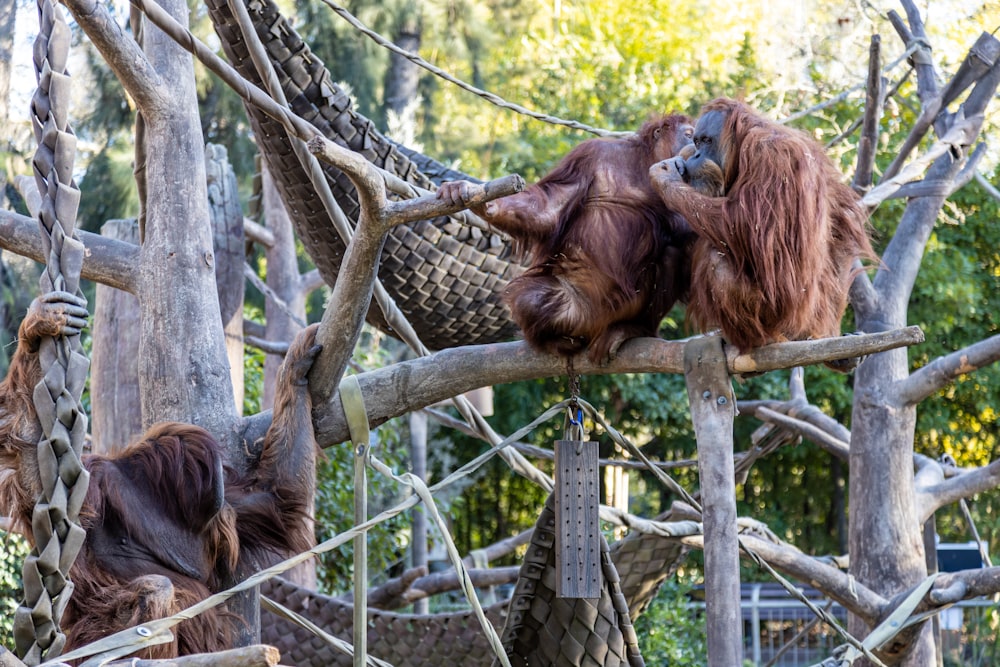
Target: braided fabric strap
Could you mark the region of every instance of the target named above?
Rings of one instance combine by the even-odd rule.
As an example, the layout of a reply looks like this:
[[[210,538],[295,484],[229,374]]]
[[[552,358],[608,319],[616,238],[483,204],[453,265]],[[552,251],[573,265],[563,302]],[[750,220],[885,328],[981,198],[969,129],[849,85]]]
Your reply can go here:
[[[23,566],[25,601],[15,614],[14,635],[17,650],[29,666],[60,654],[67,639],[58,625],[74,588],[67,575],[84,541],[85,533],[79,524],[79,512],[87,491],[89,477],[80,460],[88,422],[80,401],[89,366],[78,336],[43,339],[39,355],[44,377],[34,390],[34,402],[43,433],[37,452],[42,496],[38,499],[31,522],[36,545]],[[76,139],[68,123],[70,79],[65,70],[71,35],[60,8],[51,0],[38,0],[40,29],[33,48],[38,85],[31,103],[31,116],[38,146],[32,163],[36,181],[42,199],[39,216],[47,267],[40,281],[42,292],[56,290],[80,294],[79,279],[85,248],[73,234],[80,194],[72,178]]]

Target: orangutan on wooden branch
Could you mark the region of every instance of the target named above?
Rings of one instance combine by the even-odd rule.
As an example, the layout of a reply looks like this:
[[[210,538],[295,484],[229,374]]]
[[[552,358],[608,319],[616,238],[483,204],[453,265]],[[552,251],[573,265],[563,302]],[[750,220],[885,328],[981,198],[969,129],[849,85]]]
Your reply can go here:
[[[688,321],[701,332],[720,328],[725,339],[743,351],[770,343],[839,335],[851,283],[856,274],[855,260],[876,260],[868,234],[867,214],[855,192],[841,180],[841,175],[820,146],[805,134],[762,117],[740,101],[717,99],[704,106],[695,130],[693,144],[675,158],[659,162],[650,169],[650,179],[668,208],[684,216],[697,236],[692,253],[691,291],[687,307]]]
[[[625,138],[599,138],[587,140],[573,148],[550,173],[520,193],[472,208],[478,215],[512,237],[515,249],[529,260],[529,269],[508,284],[504,297],[527,342],[536,349],[569,357],[588,349],[591,360],[601,363],[611,357],[627,338],[656,335],[662,319],[677,301],[687,298],[689,276],[688,249],[693,236],[686,222],[665,205],[649,182],[649,167],[674,155],[690,143],[693,130],[690,119],[681,115],[666,115],[646,122],[636,135]],[[468,201],[466,181],[443,183],[437,196],[454,204]]]
[[[272,425],[265,436],[259,460],[243,475],[225,464],[223,447],[203,428],[170,421],[154,425],[136,442],[113,456],[88,455],[82,461],[90,473],[90,485],[79,517],[88,537],[69,575],[76,587],[62,620],[69,650],[134,625],[169,616],[234,583],[234,570],[243,565],[261,566],[309,548],[313,541],[307,520],[308,508],[303,476],[314,474],[315,450],[311,414],[311,400],[305,378],[320,348],[315,343],[315,325],[301,332],[290,348],[280,372]],[[0,515],[8,515],[33,544],[30,516],[42,489],[35,451],[41,432],[31,395],[41,376],[37,349],[42,336],[77,334],[86,323],[87,312],[81,299],[59,291],[34,300],[20,328],[18,344],[6,379],[0,385]],[[218,607],[178,625],[173,642],[144,649],[142,657],[159,658],[229,649],[238,617]]]

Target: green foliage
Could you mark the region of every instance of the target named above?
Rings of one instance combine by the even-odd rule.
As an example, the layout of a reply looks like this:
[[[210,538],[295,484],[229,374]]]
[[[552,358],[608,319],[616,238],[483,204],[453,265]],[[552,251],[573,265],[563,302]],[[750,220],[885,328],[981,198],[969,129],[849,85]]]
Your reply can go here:
[[[704,618],[700,613],[689,607],[688,585],[667,579],[662,585],[648,607],[634,622],[641,654],[647,665],[669,665],[673,667],[698,667],[705,664],[707,649]]]
[[[139,211],[138,194],[134,187],[133,170],[134,153],[130,145],[121,141],[110,143],[94,156],[80,182],[81,200],[78,215],[79,227],[88,231],[99,233],[101,224],[109,220],[136,217]]]
[[[28,554],[29,550],[26,540],[15,534],[5,534],[0,540],[0,588],[0,644],[12,650],[14,645],[12,634],[14,613],[22,599],[21,580],[21,569],[25,558]]]
[[[1000,625],[1000,617],[995,607],[976,607],[962,610],[965,621],[961,630],[947,630],[943,632],[943,663],[945,667],[985,667],[1000,664],[1000,635],[997,630]]]
[[[349,441],[325,450],[317,465],[317,488],[315,512],[317,540],[322,542],[351,529],[354,524],[354,452]],[[398,572],[409,540],[409,519],[405,512],[368,530],[368,568],[371,580],[378,581]],[[393,420],[372,431],[371,453],[398,474],[405,472],[408,465],[406,439],[408,431],[400,425],[399,420]],[[349,542],[320,557],[317,573],[322,590],[333,594],[350,591],[353,574],[353,544]],[[363,367],[370,368],[387,365],[399,344],[389,340],[382,334],[366,326],[355,352],[354,360]],[[369,468],[368,475],[368,505],[370,517],[399,503],[407,493],[394,482]]]
[[[322,542],[353,528],[354,495],[353,482],[354,458],[352,445],[348,442],[326,450],[317,467],[316,525],[317,539]],[[375,580],[384,578],[394,566],[400,565],[409,536],[406,527],[410,524],[404,513],[368,531],[369,571]],[[353,544],[349,542],[323,556],[317,569],[321,588],[332,595],[350,591],[353,572]],[[376,444],[372,444],[372,453],[398,473],[405,471],[405,460],[400,443],[401,430],[395,429],[391,424],[375,430]],[[368,493],[370,517],[402,501],[403,496],[395,482],[369,470]]]

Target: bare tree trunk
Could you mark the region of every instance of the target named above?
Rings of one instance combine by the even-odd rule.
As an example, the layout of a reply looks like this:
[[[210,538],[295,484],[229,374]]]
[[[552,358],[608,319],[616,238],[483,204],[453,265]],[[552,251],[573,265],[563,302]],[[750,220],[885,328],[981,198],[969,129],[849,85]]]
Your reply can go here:
[[[18,322],[17,316],[12,311],[11,303],[14,296],[10,288],[9,273],[2,251],[0,254],[0,374],[6,375],[9,368],[10,358],[7,352],[8,348],[13,348],[12,344],[16,339],[16,328],[13,332],[10,328]]]
[[[386,109],[399,113],[417,97],[420,69],[416,64],[392,51],[384,83],[384,105]],[[418,53],[422,38],[422,19],[420,5],[414,2],[400,11],[398,28],[394,36],[394,43],[403,49],[412,53]]]
[[[262,160],[262,196],[266,225],[274,237],[274,244],[266,250],[267,273],[266,284],[275,296],[283,302],[284,308],[272,298],[265,299],[265,338],[270,341],[291,341],[300,330],[306,319],[305,301],[306,295],[301,286],[293,227],[287,211],[264,160]],[[261,409],[273,408],[277,376],[282,360],[281,356],[268,354],[265,360],[265,380]]]
[[[216,286],[216,261],[209,213],[204,146],[191,56],[144,17],[143,50],[158,79],[156,89],[143,92],[138,101],[145,123],[144,135],[146,199],[144,234],[140,255],[138,282],[141,311],[139,370],[144,428],[160,420],[173,420],[201,425],[227,446],[228,460],[237,467],[245,466],[245,446],[239,435],[239,416],[234,406],[233,391]],[[256,591],[250,591],[230,600],[230,609],[246,620],[233,640],[238,647],[259,642],[259,605]],[[189,9],[185,0],[161,0],[160,7],[186,28],[189,22]],[[249,572],[235,572],[237,581]]]
[[[426,412],[417,410],[409,414],[411,473],[423,480],[427,480],[427,432],[428,420]],[[418,504],[411,512],[411,568],[428,567],[428,536],[427,521],[424,507]],[[429,610],[429,599],[420,599],[413,602],[413,614],[427,614]]]
[[[113,453],[128,444],[132,438],[142,432],[138,368],[139,344],[137,333],[140,328],[138,299],[133,295],[115,288],[97,284],[92,326],[91,403],[91,426],[94,452],[105,454]],[[100,230],[103,236],[135,244],[139,243],[138,221],[132,219],[107,221]]]
[[[850,459],[849,495],[851,507],[849,534],[850,571],[860,582],[889,599],[917,583],[927,575],[920,522],[917,518],[913,480],[913,442],[916,418],[916,408],[896,406],[879,399],[894,381],[907,375],[907,355],[903,349],[875,355],[866,360],[856,371]],[[924,632],[905,665],[930,667],[934,653],[929,634]],[[864,637],[871,628],[852,615],[848,628],[856,637]]]
[[[228,158],[225,147],[209,144],[206,149],[207,182],[210,212],[214,234],[214,247],[216,262],[215,276],[233,388],[234,405],[238,414],[242,413],[244,388],[243,339],[243,310],[245,291],[243,268],[245,261],[245,245],[242,214],[236,177]]]
[[[191,57],[168,37],[147,22],[144,41],[145,53],[169,92],[143,109],[145,120],[146,173],[149,193],[139,275],[142,316],[139,363],[144,427],[161,420],[176,420],[200,424],[229,445],[230,460],[237,463],[243,459],[243,445],[235,439],[237,419],[215,283],[215,256],[209,219],[204,150]],[[188,24],[188,5],[180,0],[166,0],[161,6],[184,25]]]

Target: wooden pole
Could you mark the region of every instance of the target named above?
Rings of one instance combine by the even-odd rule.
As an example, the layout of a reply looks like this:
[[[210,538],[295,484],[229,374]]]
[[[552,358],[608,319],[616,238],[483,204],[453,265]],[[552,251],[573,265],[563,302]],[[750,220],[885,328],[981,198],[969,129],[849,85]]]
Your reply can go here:
[[[426,412],[419,410],[409,413],[410,437],[411,471],[414,476],[426,481],[427,477],[427,436],[428,418]],[[411,546],[412,560],[411,567],[416,568],[421,567],[428,568],[428,531],[425,510],[422,505],[418,505],[412,509],[412,541]],[[413,614],[429,614],[429,600],[424,598],[413,601]]]
[[[354,667],[365,667],[367,654],[367,532],[363,532],[354,538],[354,603],[353,636],[354,650],[353,663]],[[355,526],[360,525],[367,521],[367,483],[366,464],[369,442],[354,442],[355,462],[355,473],[354,478]]]
[[[692,418],[697,440],[704,533],[705,589],[706,595],[707,667],[736,667],[742,663],[742,630],[740,607],[739,553],[734,475],[733,428],[735,403],[721,338],[716,335],[692,339],[685,346],[685,375]]]

